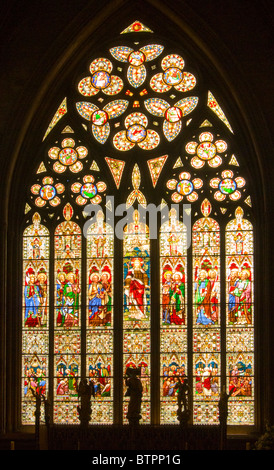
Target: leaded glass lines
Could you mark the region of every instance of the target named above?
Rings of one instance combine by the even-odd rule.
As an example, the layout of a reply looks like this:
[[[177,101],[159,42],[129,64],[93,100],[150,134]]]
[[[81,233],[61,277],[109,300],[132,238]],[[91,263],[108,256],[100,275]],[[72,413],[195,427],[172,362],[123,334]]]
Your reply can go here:
[[[71,94],[62,102],[45,134],[42,150],[25,207],[26,229],[23,235],[22,421],[25,425],[34,423],[32,390],[40,389],[52,398],[54,424],[74,424],[79,422],[77,384],[80,377],[93,381],[95,392],[91,425],[127,423],[128,398],[123,377],[127,369],[139,370],[143,389],[141,423],[179,424],[177,399],[180,384],[188,384],[191,389],[192,425],[214,425],[219,423],[218,401],[223,386],[230,392],[230,424],[255,424],[254,319],[254,291],[253,228],[248,220],[252,214],[251,198],[247,191],[248,180],[240,175],[241,153],[224,111],[200,78],[199,66],[189,70],[187,54],[169,53],[169,48],[151,40],[152,31],[137,20],[122,32],[119,40],[98,57],[88,58],[88,72],[78,78]],[[139,217],[143,210],[148,212],[157,200],[158,207],[176,207],[165,221],[157,219],[157,241],[153,240],[151,227]],[[121,240],[110,220],[117,221],[116,200],[134,217],[130,222],[127,218]],[[188,246],[186,224],[181,218],[180,210],[191,215],[191,246]],[[90,207],[97,215],[85,233],[84,228]],[[242,201],[249,207],[245,220],[240,205],[234,216],[233,211]],[[57,135],[62,115],[64,123],[60,139]],[[112,216],[104,219],[105,208]],[[33,209],[35,213],[31,224],[29,219]]]
[[[53,410],[55,423],[61,423],[74,424],[78,423],[78,414],[77,410],[78,400],[78,380],[81,375],[81,293],[82,289],[81,282],[82,265],[81,261],[82,257],[82,236],[80,226],[71,220],[73,214],[71,206],[68,204],[65,208],[64,215],[66,220],[58,225],[55,231],[54,242],[54,282],[55,286],[54,307],[54,403]]]
[[[35,213],[32,218],[33,223],[25,229],[23,236],[23,272],[22,278],[23,282],[22,339],[22,347],[23,351],[22,360],[22,374],[21,378],[22,388],[22,424],[34,424],[35,420],[35,401],[34,397],[37,391],[42,397],[46,397],[48,393],[49,383],[49,364],[48,360],[49,356],[49,262],[50,253],[49,234],[48,229],[41,224],[41,218],[39,214]]]
[[[86,267],[87,287],[86,339],[86,374],[88,381],[92,381],[95,389],[95,397],[93,408],[92,420],[94,424],[113,424],[113,338],[114,318],[113,313],[114,277],[114,236],[112,227],[104,222],[104,215],[102,211],[98,211],[96,223],[90,225],[87,232],[87,263]]]
[[[150,377],[151,373],[151,342],[150,337],[151,315],[151,292],[150,243],[148,226],[141,222],[139,213],[136,209],[133,213],[133,220],[124,228],[123,251],[123,281],[124,285],[123,290],[123,375],[125,375],[128,368],[133,369],[139,369],[139,373],[143,389],[142,410],[142,418],[141,422],[146,424],[150,423],[151,415],[150,395],[151,391]],[[128,397],[124,397],[123,421],[127,422],[126,415],[127,411]],[[124,389],[124,396],[127,389]]]
[[[236,218],[227,224],[226,231],[226,323],[227,352],[226,357],[226,373],[227,389],[231,396],[229,403],[229,416],[228,423],[233,424],[254,424],[254,318],[254,271],[253,248],[253,227],[251,223],[243,218],[244,212],[240,206],[235,211]]]
[[[218,424],[218,403],[220,391],[221,362],[220,345],[220,327],[221,323],[220,308],[220,228],[217,222],[209,216],[211,212],[211,205],[206,199],[202,205],[203,218],[198,219],[193,226],[192,233],[193,305],[193,342],[195,347],[193,353],[193,424]]]
[[[160,310],[161,314],[160,323],[160,375],[160,424],[178,424],[177,407],[177,398],[180,382],[184,383],[187,378],[188,357],[187,328],[187,247],[186,228],[183,223],[178,221],[176,210],[171,210],[168,221],[162,224],[160,231]]]

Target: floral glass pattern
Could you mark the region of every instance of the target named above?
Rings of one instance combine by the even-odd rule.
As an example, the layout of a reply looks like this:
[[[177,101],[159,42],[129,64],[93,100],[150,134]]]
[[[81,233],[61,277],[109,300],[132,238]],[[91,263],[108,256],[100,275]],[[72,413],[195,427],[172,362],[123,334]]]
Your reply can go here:
[[[166,185],[169,190],[175,190],[171,196],[172,201],[176,203],[182,201],[184,197],[190,202],[194,202],[198,199],[198,195],[197,191],[203,186],[203,181],[199,178],[191,179],[191,174],[188,172],[181,172],[179,175],[179,181],[176,179],[172,179],[168,181]]]
[[[49,157],[53,160],[56,160],[53,166],[54,172],[61,173],[65,172],[68,167],[71,172],[76,173],[80,172],[83,168],[83,164],[80,160],[84,159],[87,156],[88,152],[87,148],[84,146],[79,146],[75,148],[75,143],[74,139],[70,138],[65,138],[61,143],[61,148],[57,147],[51,147],[48,153]]]
[[[76,103],[76,108],[79,114],[86,120],[90,121],[91,125],[91,129],[94,137],[99,143],[104,144],[108,138],[110,133],[110,127],[109,120],[116,118],[123,114],[128,106],[128,100],[116,100],[111,102],[104,106],[102,110],[99,109],[98,106],[88,102],[80,102]]]
[[[187,143],[186,148],[187,153],[191,155],[195,155],[191,160],[191,165],[197,169],[201,168],[205,165],[206,161],[210,167],[216,168],[222,164],[222,157],[218,154],[226,152],[227,147],[227,143],[223,140],[218,139],[214,141],[214,137],[212,133],[208,132],[202,132],[199,136],[199,142],[192,141]]]
[[[81,80],[78,85],[78,89],[80,93],[84,96],[92,96],[96,95],[101,91],[105,94],[110,96],[118,94],[122,90],[123,86],[123,82],[121,78],[115,75],[111,75],[111,73],[113,66],[110,60],[105,58],[97,58],[91,62],[89,69],[90,69],[91,76],[86,77]]]
[[[180,132],[182,128],[182,118],[190,113],[194,110],[198,103],[198,97],[188,97],[180,100],[171,106],[167,101],[159,98],[152,98],[145,100],[144,104],[146,108],[149,112],[155,116],[162,117],[164,118],[163,127],[163,132],[165,136],[168,141],[172,141]]]
[[[143,113],[135,112],[127,116],[125,120],[125,124],[126,130],[119,131],[114,137],[113,142],[116,149],[123,151],[127,151],[131,149],[137,144],[140,148],[144,150],[150,150],[154,149],[159,145],[160,139],[159,135],[155,130],[147,129],[148,123],[148,119]]]
[[[188,72],[183,72],[185,64],[184,59],[180,55],[176,54],[171,54],[163,58],[161,65],[163,72],[158,73],[151,78],[150,83],[151,87],[155,92],[162,93],[169,91],[174,87],[176,91],[182,92],[186,92],[192,90],[196,85],[196,79],[194,75]]]
[[[146,78],[146,71],[145,62],[149,62],[157,58],[162,52],[164,48],[160,45],[153,44],[142,47],[138,51],[134,50],[130,47],[124,46],[120,46],[110,49],[110,52],[115,59],[119,61],[128,63],[127,78],[131,86],[135,88],[140,87],[144,82]]]
[[[240,177],[234,177],[234,173],[230,170],[224,170],[221,174],[221,178],[217,177],[210,179],[210,186],[215,189],[218,189],[214,194],[215,199],[218,201],[223,201],[228,197],[234,201],[239,200],[241,196],[239,189],[245,186],[245,182],[244,178]]]
[[[73,183],[71,187],[73,193],[80,193],[76,200],[77,204],[81,205],[85,205],[87,202],[91,202],[93,204],[98,204],[102,201],[102,197],[97,193],[101,193],[105,191],[107,187],[105,183],[101,181],[95,182],[95,178],[91,175],[85,175],[83,178],[83,183],[79,182]]]
[[[54,207],[60,204],[61,201],[58,194],[62,194],[65,190],[65,186],[61,183],[54,184],[54,179],[51,177],[44,177],[42,181],[42,185],[38,184],[34,184],[31,188],[31,192],[38,197],[35,200],[35,204],[39,207],[44,207],[48,203]]]

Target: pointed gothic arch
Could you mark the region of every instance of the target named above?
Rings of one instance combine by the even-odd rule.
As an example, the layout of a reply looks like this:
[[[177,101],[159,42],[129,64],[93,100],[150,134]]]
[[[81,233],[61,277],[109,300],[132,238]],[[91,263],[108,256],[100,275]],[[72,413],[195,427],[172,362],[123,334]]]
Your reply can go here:
[[[156,189],[156,191],[159,187],[161,180],[163,183],[164,177],[167,175],[168,167],[170,171],[171,169],[171,163],[169,166],[165,164],[168,162],[165,162],[164,171],[161,172],[159,178],[163,178],[161,179],[163,180],[159,179],[158,182],[155,187]],[[106,162],[104,162],[104,175],[108,181],[109,182],[113,176],[111,175],[111,171],[109,167],[109,166],[106,165]],[[151,182],[149,181],[149,177],[150,179],[152,174],[152,178],[155,176],[151,173],[147,173],[146,176],[142,174],[142,180],[145,184],[145,186],[147,186],[149,182],[151,185]],[[148,200],[148,198],[142,186],[140,188],[140,192],[144,194],[145,194],[146,199]],[[252,212],[252,209],[249,208],[249,206],[245,206],[250,213]],[[66,130],[68,131],[67,135],[67,137],[69,133],[69,129],[64,126],[63,130],[67,129]],[[121,160],[123,165],[125,162],[125,158],[124,160],[122,155]],[[159,201],[161,202],[159,198],[161,197],[157,195],[157,204]],[[133,169],[133,164],[129,173],[130,174],[131,174]],[[221,96],[220,94],[215,95],[218,96],[218,99],[222,97]],[[116,195],[118,193],[118,189],[116,184],[115,184],[117,191]],[[182,159],[182,156],[178,154],[176,157],[181,157]],[[97,160],[93,168],[98,164]],[[212,121],[214,121],[214,118],[212,114]],[[59,141],[61,145],[61,137],[59,140]],[[164,155],[167,153],[163,152],[161,153]],[[61,128],[59,124],[59,132]],[[226,131],[229,136],[229,133],[226,129]],[[118,170],[118,174],[120,177],[119,172],[119,168]],[[79,217],[80,212],[77,214]],[[58,132],[56,132],[55,136],[56,136]],[[65,119],[66,115],[66,113],[64,116]],[[175,169],[172,168],[173,172]],[[198,137],[198,132],[197,134],[197,139]],[[61,100],[58,101],[61,103]],[[175,161],[172,163],[175,164]],[[97,181],[100,181],[98,178]],[[134,189],[132,186],[131,189]],[[226,209],[226,207],[222,208],[225,209]],[[91,161],[91,165],[92,167],[92,163]],[[120,185],[122,184],[120,181]],[[221,99],[220,102],[222,102]],[[73,128],[73,127],[74,126],[70,127]],[[119,158],[115,159],[118,160],[118,159]],[[217,123],[217,118],[216,121]],[[116,170],[117,172],[117,167]],[[109,171],[110,173],[107,172]],[[38,175],[40,174],[39,172]],[[252,201],[254,200],[253,198]],[[27,215],[26,218],[27,220]],[[211,130],[210,128],[209,130]],[[49,133],[48,135],[50,135]],[[98,166],[100,166],[99,164]],[[178,174],[177,176],[179,176]],[[230,117],[230,114],[229,115]],[[60,132],[59,133],[60,135]],[[177,162],[177,159],[176,160]],[[236,160],[237,162],[237,159]],[[38,161],[37,162],[38,164]],[[140,164],[139,165],[140,167]],[[38,170],[38,167],[37,168]],[[199,191],[199,188],[198,189]],[[167,191],[166,192],[167,194]]]

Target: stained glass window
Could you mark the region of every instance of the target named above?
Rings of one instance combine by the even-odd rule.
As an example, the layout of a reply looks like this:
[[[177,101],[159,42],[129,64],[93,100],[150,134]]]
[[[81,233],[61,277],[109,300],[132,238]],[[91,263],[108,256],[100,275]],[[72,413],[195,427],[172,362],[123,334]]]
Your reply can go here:
[[[146,224],[140,221],[140,215],[136,209],[133,213],[133,220],[124,228],[123,253],[123,270],[124,274],[123,301],[123,367],[125,375],[128,368],[139,369],[139,375],[141,379],[143,390],[142,413],[142,421],[149,424],[151,416],[150,401],[151,386],[150,382],[151,368],[151,353],[150,334],[151,312],[151,298],[150,294],[151,282],[150,255],[150,247],[149,230]],[[129,397],[124,397],[124,420],[126,423],[127,404]]]
[[[254,272],[253,249],[253,227],[250,221],[244,219],[244,213],[242,208],[238,207],[235,212],[236,218],[228,223],[226,229],[226,296],[227,306],[226,310],[227,340],[226,368],[227,382],[227,389],[231,395],[229,406],[229,423],[240,424],[252,424],[254,420],[254,309]]]
[[[220,392],[221,359],[220,352],[220,326],[221,322],[220,313],[220,229],[218,223],[210,217],[211,207],[209,201],[205,200],[202,205],[202,217],[193,224],[193,238],[192,242],[193,258],[193,342],[194,346],[193,363],[193,420],[195,424],[213,424],[218,422],[218,403]]]
[[[178,386],[180,382],[184,383],[187,379],[188,362],[187,319],[187,249],[186,228],[183,223],[178,220],[176,209],[172,209],[168,221],[162,224],[160,231],[160,291],[161,319],[160,340],[161,394],[161,408],[160,415],[161,423],[174,424],[178,423],[177,410],[177,402]]]
[[[113,313],[114,275],[114,239],[113,228],[104,222],[104,215],[101,210],[97,215],[97,219],[95,223],[90,225],[87,232],[87,264],[86,268],[87,284],[86,356],[86,369],[87,379],[93,381],[95,390],[95,405],[93,409],[93,422],[101,424],[113,424],[113,338],[114,318]]]
[[[58,225],[55,231],[54,242],[55,268],[54,266],[55,281],[54,350],[54,370],[55,374],[54,381],[54,422],[72,424],[77,422],[77,380],[80,375],[81,365],[81,333],[80,329],[81,325],[81,281],[82,265],[81,260],[82,252],[81,248],[82,240],[81,228],[72,220],[73,212],[71,205],[67,204],[64,209],[64,216],[65,220]]]
[[[229,425],[251,425],[255,423],[255,381],[254,258],[252,208],[249,177],[241,173],[244,150],[239,149],[225,104],[210,91],[211,85],[195,60],[180,49],[174,50],[167,40],[153,40],[154,31],[138,20],[123,28],[118,38],[114,39],[104,53],[88,55],[86,70],[80,70],[71,92],[54,107],[48,128],[41,133],[41,150],[26,199],[24,218],[22,269],[22,424],[34,424],[34,393],[40,393],[51,400],[51,415],[55,424],[79,424],[78,382],[83,378],[93,383],[95,391],[90,424],[127,424],[128,397],[124,377],[132,367],[140,375],[143,391],[141,413],[141,424],[179,424],[178,395],[181,385],[187,385],[191,425],[213,425],[219,423],[219,397],[224,388],[229,394]],[[154,227],[143,215],[151,205],[169,210],[165,220],[154,219]],[[123,226],[121,238],[116,232],[116,223],[120,222],[117,200],[129,216]],[[182,212],[189,215],[189,224],[182,220]],[[89,208],[96,216],[89,220]]]
[[[22,275],[23,287],[22,336],[22,346],[23,350],[22,361],[22,420],[24,424],[34,424],[35,420],[35,407],[34,396],[38,389],[41,396],[46,397],[48,393],[49,367],[49,286],[50,279],[49,274],[50,242],[48,229],[41,224],[41,218],[39,214],[35,212],[32,219],[32,224],[25,229],[23,236],[23,271]]]

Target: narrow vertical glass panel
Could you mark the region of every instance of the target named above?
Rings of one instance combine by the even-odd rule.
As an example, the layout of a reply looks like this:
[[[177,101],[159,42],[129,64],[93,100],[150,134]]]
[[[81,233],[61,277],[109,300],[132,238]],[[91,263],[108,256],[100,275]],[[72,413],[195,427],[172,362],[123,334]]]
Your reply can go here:
[[[141,222],[139,213],[136,209],[133,213],[133,222],[128,224],[124,229],[123,250],[123,277],[124,281],[123,294],[124,298],[123,305],[123,371],[125,376],[127,368],[138,369],[138,374],[141,380],[143,389],[141,413],[142,418],[139,423],[146,424],[150,423],[151,416],[150,405],[150,391],[151,357],[150,316],[151,312],[150,297],[150,249],[149,230],[146,224]],[[123,417],[123,421],[128,424],[127,415],[129,397],[125,397],[126,389],[126,384],[124,387]]]
[[[86,333],[86,372],[88,381],[93,381],[95,392],[95,399],[92,405],[92,424],[113,424],[113,328],[114,324],[113,313],[113,298],[114,276],[113,267],[114,245],[114,235],[112,226],[104,222],[104,215],[102,211],[98,211],[96,223],[90,225],[87,231],[87,310]]]
[[[193,424],[218,424],[218,405],[220,390],[221,359],[220,354],[220,231],[218,223],[210,217],[211,207],[209,201],[205,200],[201,208],[204,217],[199,219],[194,223],[192,244],[193,254]]]
[[[226,278],[227,282],[226,295],[227,300],[226,333],[226,359],[227,391],[230,395],[229,404],[228,424],[241,425],[254,425],[254,306],[253,302],[254,284],[253,236],[253,227],[251,223],[243,218],[244,214],[242,208],[238,207],[235,212],[236,218],[229,222],[226,227]]]
[[[54,244],[54,253],[55,257],[54,272],[55,285],[54,330],[54,422],[60,424],[79,424],[79,420],[77,410],[78,399],[77,388],[77,382],[80,375],[81,358],[80,357],[81,349],[80,318],[81,286],[81,249],[82,241],[80,228],[76,223],[71,220],[73,213],[71,206],[68,204],[64,211],[64,216],[66,220],[58,225],[55,231]]]
[[[27,227],[23,234],[23,296],[22,303],[23,307],[22,330],[22,399],[21,422],[25,425],[35,423],[35,399],[32,393],[38,393],[46,397],[48,390],[48,365],[49,343],[48,331],[49,321],[48,315],[49,293],[49,234],[48,229],[41,224],[41,219],[39,214],[35,213],[32,220],[33,224]],[[43,412],[41,408],[41,418],[44,419]]]
[[[161,225],[160,232],[160,313],[160,389],[161,404],[160,407],[160,424],[179,424],[177,413],[178,408],[177,399],[179,382],[184,383],[187,378],[187,300],[186,296],[187,292],[187,237],[186,226],[177,219],[177,211],[173,208],[169,214],[169,220]]]

